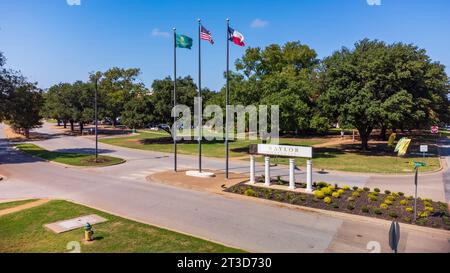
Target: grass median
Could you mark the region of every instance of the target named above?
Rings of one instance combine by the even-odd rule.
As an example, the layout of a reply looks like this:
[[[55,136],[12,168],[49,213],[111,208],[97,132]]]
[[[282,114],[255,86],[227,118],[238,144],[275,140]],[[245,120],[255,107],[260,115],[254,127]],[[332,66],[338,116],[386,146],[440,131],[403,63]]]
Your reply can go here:
[[[160,228],[136,222],[109,214],[87,207],[64,201],[55,200],[37,207],[28,209],[0,217],[0,253],[58,253],[69,252],[67,246],[69,242],[80,242],[82,253],[187,253],[229,253],[242,252],[241,250],[228,247],[201,239]],[[91,214],[96,214],[107,219],[105,223],[94,225],[95,239],[93,243],[87,244],[82,243],[85,229],[81,228],[61,234],[56,234],[46,229],[45,224],[66,220]]]
[[[73,166],[90,167],[102,167],[120,164],[125,162],[123,159],[109,156],[99,155],[97,162],[96,163],[95,156],[89,154],[71,153],[66,153],[50,151],[44,149],[34,144],[25,143],[16,145],[17,149],[31,155],[50,161]]]
[[[394,148],[388,147],[386,143],[371,144],[372,150],[367,152],[360,151],[358,142],[343,145],[339,145],[328,147],[315,148],[313,163],[315,168],[329,170],[364,173],[401,174],[405,174],[412,173],[411,161],[424,161],[427,165],[420,170],[423,171],[435,171],[441,168],[437,147],[431,143],[419,138],[411,147],[407,157],[399,157],[393,152]],[[108,138],[100,140],[104,143],[123,147],[144,150],[173,153],[173,145],[169,135],[163,132],[154,132],[142,131],[136,135],[128,137]],[[244,140],[230,142],[230,157],[246,159],[249,151],[249,145],[257,143],[256,141]],[[223,142],[209,142],[205,141],[202,147],[204,156],[220,158],[225,158],[225,148]],[[291,138],[281,138],[279,143],[284,145],[311,146],[328,142],[331,139],[323,138],[301,138],[297,139]],[[193,155],[198,155],[198,144],[194,142],[190,143],[180,143],[178,146],[178,152],[182,154]],[[430,144],[430,154],[423,158],[419,152],[419,145],[423,143]],[[288,165],[288,159],[284,158],[272,158],[273,163]],[[300,168],[304,168],[307,160],[297,159],[297,163]],[[262,162],[264,158],[260,157],[258,161]]]
[[[136,149],[172,153],[173,151],[173,141],[169,134],[162,132],[155,132],[141,131],[136,135],[128,137],[106,138],[99,141],[106,144],[107,144]],[[202,147],[203,156],[221,158],[225,157],[225,148],[224,141],[204,141]],[[244,140],[239,140],[237,141],[230,141],[230,157],[240,157],[248,155],[249,145],[258,143],[258,141]],[[304,139],[281,139],[279,144],[286,145],[311,146],[318,144],[325,143],[327,140],[306,138]],[[177,149],[180,154],[195,155],[198,153],[198,144],[195,140],[188,143],[179,142]]]

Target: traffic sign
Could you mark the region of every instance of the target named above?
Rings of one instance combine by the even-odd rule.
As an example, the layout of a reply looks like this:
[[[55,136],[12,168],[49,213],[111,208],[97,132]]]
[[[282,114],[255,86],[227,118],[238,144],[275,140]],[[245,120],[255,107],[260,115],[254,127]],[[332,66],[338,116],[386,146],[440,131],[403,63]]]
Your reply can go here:
[[[420,148],[420,152],[423,153],[428,153],[428,145],[421,145]]]
[[[434,134],[438,134],[439,132],[439,127],[437,126],[432,126],[431,129],[431,133]]]

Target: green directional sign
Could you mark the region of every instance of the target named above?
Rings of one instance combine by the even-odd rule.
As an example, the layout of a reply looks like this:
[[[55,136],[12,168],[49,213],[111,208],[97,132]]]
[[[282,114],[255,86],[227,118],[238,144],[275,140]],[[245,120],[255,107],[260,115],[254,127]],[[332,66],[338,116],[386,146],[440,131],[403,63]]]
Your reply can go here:
[[[419,167],[423,167],[427,166],[426,163],[422,162],[411,162],[411,165],[417,168]]]

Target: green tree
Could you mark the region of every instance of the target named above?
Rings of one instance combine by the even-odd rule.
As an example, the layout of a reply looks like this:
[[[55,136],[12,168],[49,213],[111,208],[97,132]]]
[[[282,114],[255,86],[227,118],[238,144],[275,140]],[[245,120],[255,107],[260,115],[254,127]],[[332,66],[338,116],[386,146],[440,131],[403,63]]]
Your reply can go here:
[[[126,103],[124,107],[124,111],[122,114],[122,120],[123,124],[132,129],[144,128],[147,124],[153,120],[153,112],[154,108],[149,92],[139,92],[135,93],[131,100]]]
[[[72,118],[70,109],[68,101],[65,97],[70,91],[73,85],[66,83],[60,83],[49,88],[47,92],[44,95],[44,105],[42,111],[42,115],[46,118],[57,119],[58,123],[63,122],[65,129],[67,124]]]
[[[230,73],[230,104],[252,105],[256,106],[263,105],[280,105],[280,130],[286,132],[304,132],[312,130],[321,131],[328,129],[328,120],[321,116],[321,112],[317,108],[316,101],[318,97],[316,85],[317,77],[316,72],[319,62],[315,51],[299,42],[289,42],[282,46],[274,44],[263,49],[259,48],[248,48],[244,56],[236,61],[237,73]],[[218,103],[225,107],[225,87],[220,93],[213,96],[209,103]]]
[[[9,100],[11,104],[10,113],[8,119],[13,129],[17,131],[21,132],[28,138],[31,129],[42,125],[40,113],[43,102],[42,91],[37,88],[35,84],[27,83],[29,84],[22,85],[14,90]]]
[[[103,73],[97,73],[100,80],[99,83],[99,92],[101,116],[110,118],[115,126],[117,125],[117,120],[121,115],[124,110],[125,105],[132,97],[132,93],[144,88],[143,83],[137,82],[137,78],[140,74],[140,69],[137,68],[125,69],[114,67]]]
[[[359,131],[363,151],[368,149],[368,142],[373,129],[381,128],[384,135],[386,128],[415,128],[441,120],[448,120],[448,79],[442,65],[432,62],[425,52],[412,45],[399,44],[387,45],[383,42],[365,39],[355,44],[355,48],[352,50],[345,48],[324,59],[321,69],[320,78],[321,97],[320,102],[322,112],[327,113],[329,118],[344,126],[353,126]]]
[[[172,125],[173,121],[171,114],[173,106],[173,80],[169,77],[164,78],[166,79],[160,80],[155,80],[152,85],[152,94],[151,99],[154,106],[153,117],[152,122],[158,123],[162,123]],[[190,76],[185,77],[177,79],[177,105],[184,105],[189,106],[193,114],[194,98],[198,95],[197,91],[197,87],[193,80]],[[206,89],[205,97],[210,95]]]
[[[66,89],[64,94],[65,104],[69,111],[70,115],[71,128],[73,131],[73,123],[75,122],[79,123],[80,132],[83,133],[84,125],[92,121],[94,116],[94,92],[93,87],[91,83],[85,83],[81,81],[77,81],[68,89]]]

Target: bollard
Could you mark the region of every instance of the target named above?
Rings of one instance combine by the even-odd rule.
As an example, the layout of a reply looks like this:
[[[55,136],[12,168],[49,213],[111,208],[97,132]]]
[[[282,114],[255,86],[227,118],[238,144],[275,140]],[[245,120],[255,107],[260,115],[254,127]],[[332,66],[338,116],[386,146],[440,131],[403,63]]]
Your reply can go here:
[[[295,159],[289,159],[289,189],[294,190],[295,190]]]
[[[313,175],[312,160],[308,160],[307,163],[307,192],[311,192],[313,191],[312,187]]]
[[[255,184],[256,183],[255,176],[255,157],[256,156],[252,155],[250,157],[250,182],[251,184]]]
[[[270,170],[270,157],[265,157],[265,186],[269,186],[271,185]]]

